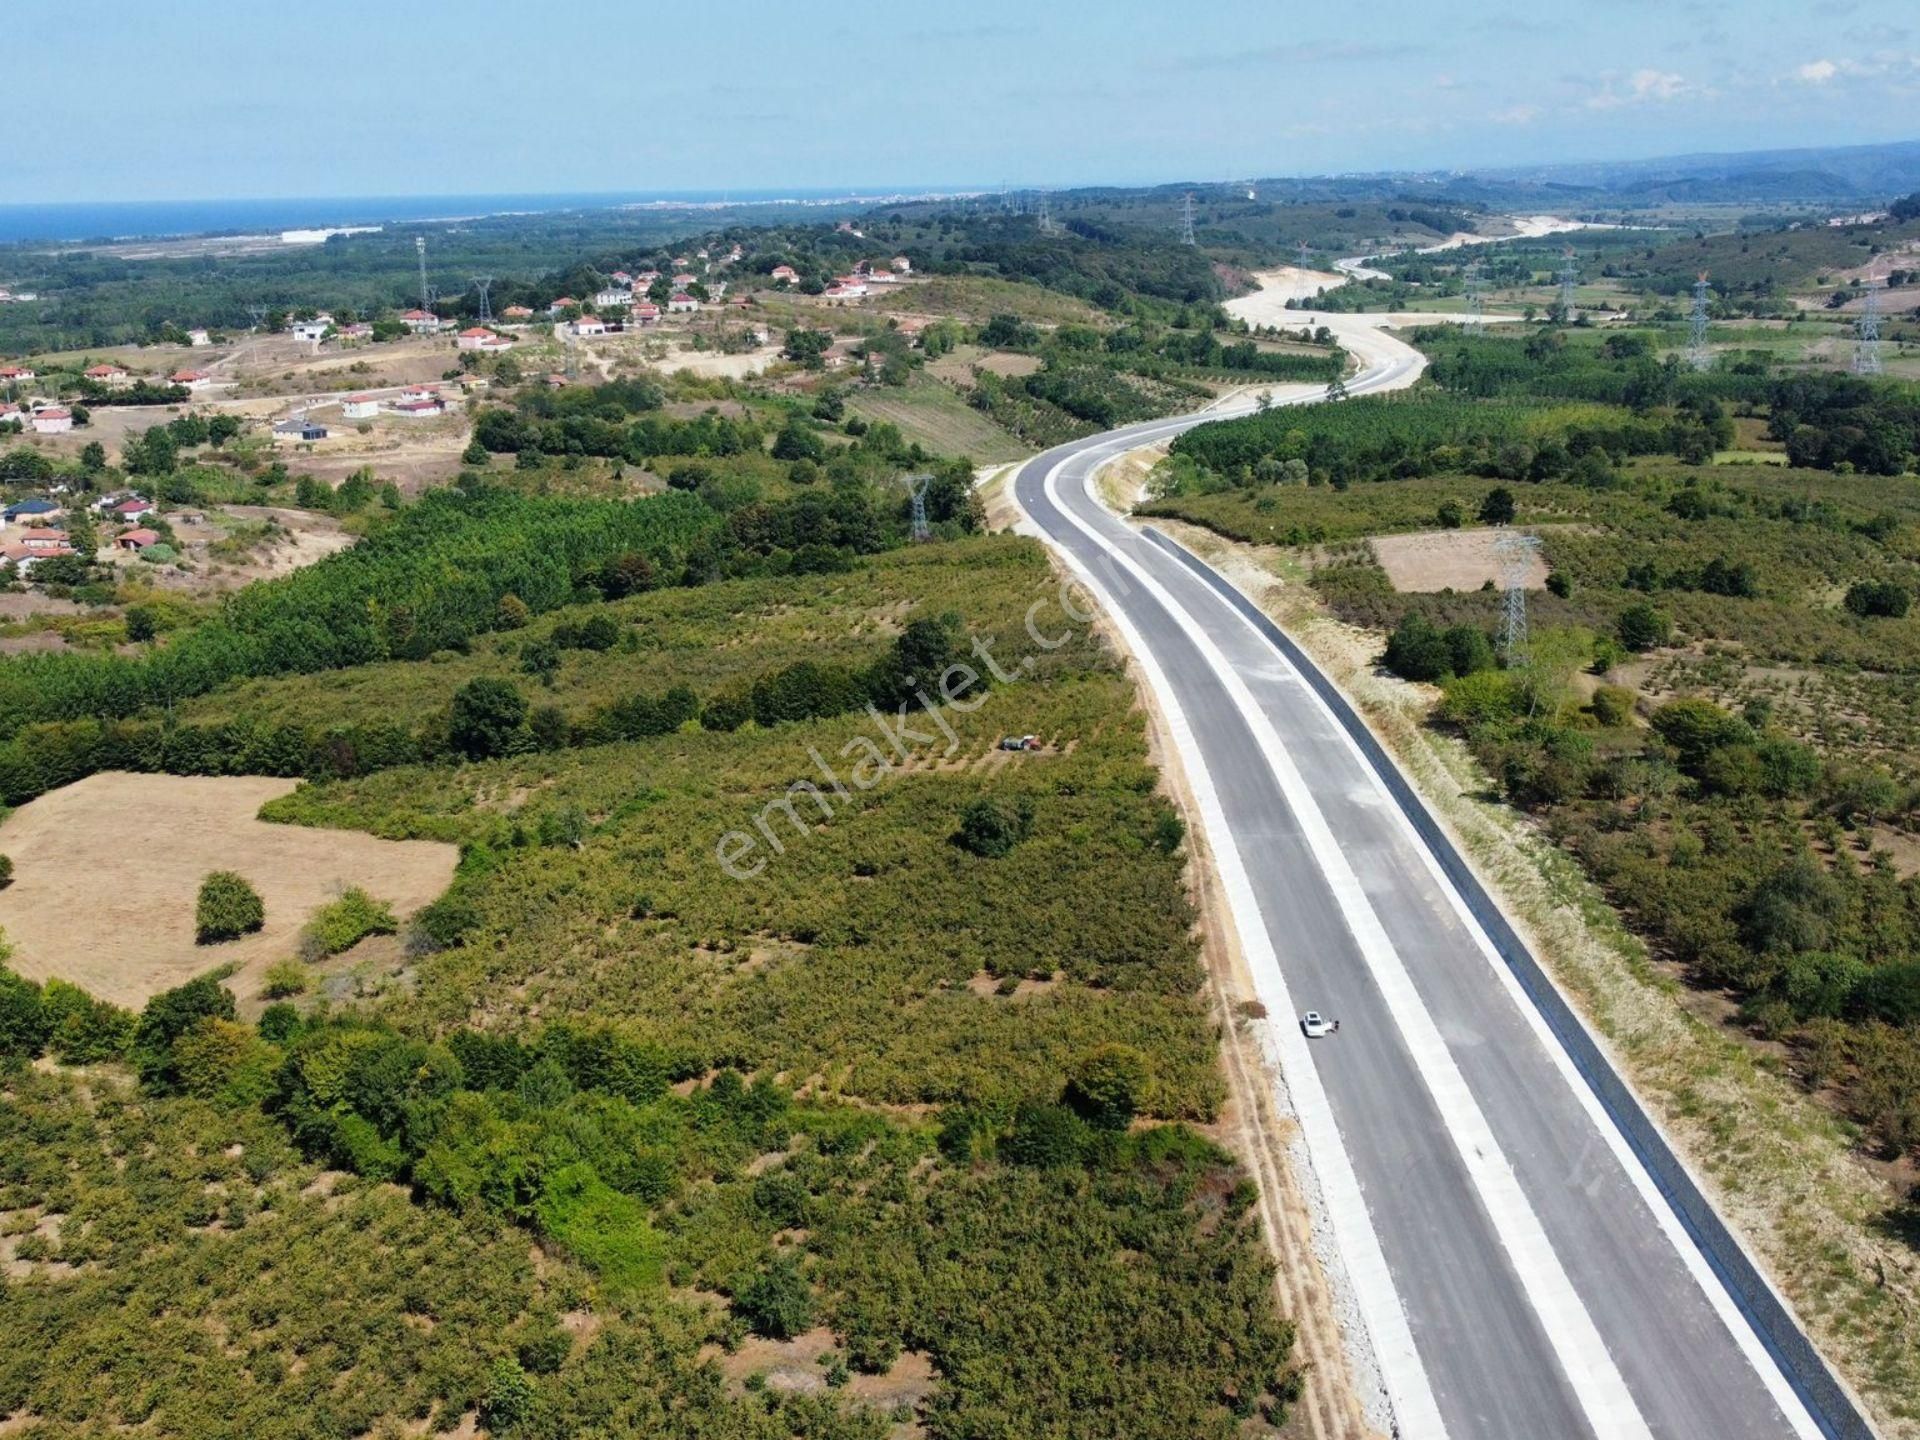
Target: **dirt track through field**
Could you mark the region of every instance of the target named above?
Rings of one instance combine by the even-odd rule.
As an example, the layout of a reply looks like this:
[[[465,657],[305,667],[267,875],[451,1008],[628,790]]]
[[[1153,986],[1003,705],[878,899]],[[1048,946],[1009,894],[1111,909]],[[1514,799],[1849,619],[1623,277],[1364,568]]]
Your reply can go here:
[[[15,950],[11,966],[31,979],[62,978],[123,1006],[138,1007],[150,996],[227,962],[239,968],[230,986],[244,1005],[256,999],[265,967],[295,953],[298,932],[315,910],[355,884],[390,904],[402,918],[439,896],[453,879],[457,847],[433,842],[383,840],[368,834],[265,823],[255,817],[262,804],[294,789],[296,781],[265,777],[195,777],[105,773],[62,787],[23,806],[0,824],[0,850],[15,861],[15,882],[0,893],[0,924]],[[194,944],[194,911],[199,884],[208,871],[233,869],[251,882],[265,900],[266,926],[254,935],[213,947]]]

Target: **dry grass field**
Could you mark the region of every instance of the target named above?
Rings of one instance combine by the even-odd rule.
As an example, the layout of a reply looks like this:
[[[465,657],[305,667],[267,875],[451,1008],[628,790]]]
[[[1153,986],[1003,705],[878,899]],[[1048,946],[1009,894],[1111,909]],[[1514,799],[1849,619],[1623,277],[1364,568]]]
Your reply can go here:
[[[266,966],[295,954],[297,935],[314,910],[357,884],[404,916],[435,899],[452,882],[457,848],[433,842],[393,842],[361,833],[269,824],[255,818],[262,804],[293,789],[296,781],[264,777],[215,778],[105,772],[52,792],[13,812],[0,826],[0,851],[15,860],[15,881],[0,894],[0,924],[14,947],[13,968],[34,979],[61,977],[128,1008],[220,964],[239,967],[230,984],[244,1005],[256,998]],[[225,869],[244,875],[265,900],[266,925],[256,934],[219,946],[195,945],[194,914],[199,883],[208,872]]]
[[[1371,541],[1377,559],[1398,592],[1477,591],[1488,582],[1501,585],[1502,565],[1495,548],[1502,530],[1485,529],[1445,530],[1375,537]],[[1549,568],[1536,552],[1530,567],[1529,585],[1534,589],[1544,586]]]

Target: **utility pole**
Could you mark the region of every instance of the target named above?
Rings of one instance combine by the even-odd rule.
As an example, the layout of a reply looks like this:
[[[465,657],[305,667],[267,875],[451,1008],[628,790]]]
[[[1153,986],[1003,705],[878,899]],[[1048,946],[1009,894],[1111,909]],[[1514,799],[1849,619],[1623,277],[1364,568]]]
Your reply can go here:
[[[1874,376],[1882,373],[1878,277],[1870,271],[1866,278],[1863,306],[1856,324],[1856,340],[1852,362],[1853,373],[1864,376]]]
[[[1196,246],[1194,202],[1191,191],[1183,196],[1181,214],[1181,227],[1180,244],[1187,246]]]
[[[433,295],[428,283],[426,264],[426,238],[422,235],[417,235],[415,243],[418,262],[420,291],[423,310],[431,311],[433,304]]]
[[[1559,302],[1563,323],[1571,324],[1575,317],[1575,294],[1578,275],[1574,248],[1570,245],[1564,248],[1562,254],[1562,265],[1559,275]]]
[[[1687,357],[1689,365],[1697,372],[1712,369],[1713,357],[1707,343],[1708,325],[1708,299],[1709,295],[1708,272],[1702,271],[1694,285]]]

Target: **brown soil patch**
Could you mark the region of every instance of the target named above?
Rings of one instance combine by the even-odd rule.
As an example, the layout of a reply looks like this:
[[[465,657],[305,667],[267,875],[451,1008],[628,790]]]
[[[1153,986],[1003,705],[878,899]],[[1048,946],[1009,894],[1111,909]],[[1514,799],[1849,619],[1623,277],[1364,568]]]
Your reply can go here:
[[[1024,377],[1035,373],[1042,367],[1043,361],[1037,356],[994,352],[982,355],[975,363],[981,369],[1001,377]]]
[[[748,1376],[762,1375],[769,1390],[793,1393],[832,1394],[826,1382],[826,1366],[820,1362],[835,1350],[832,1332],[822,1326],[786,1342],[749,1336],[734,1353],[713,1353],[724,1376],[735,1386],[743,1388]],[[907,1351],[882,1375],[853,1374],[838,1393],[849,1401],[875,1409],[890,1410],[902,1404],[918,1406],[938,1381],[931,1360],[920,1352]]]
[[[233,989],[244,1002],[255,998],[266,966],[295,952],[297,934],[315,909],[357,884],[405,915],[435,899],[452,880],[458,850],[436,842],[394,842],[362,833],[270,824],[255,818],[261,805],[296,788],[293,780],[262,777],[215,778],[105,773],[52,792],[15,811],[0,827],[0,851],[14,858],[16,880],[0,894],[0,924],[15,947],[14,967],[31,978],[61,977],[115,1003],[138,1008],[149,997],[221,964],[237,966]],[[199,883],[210,870],[231,869],[249,879],[265,901],[266,925],[259,933],[217,947],[194,944],[194,910]]]
[[[1434,531],[1375,537],[1370,541],[1378,560],[1396,590],[1403,592],[1476,591],[1489,582],[1500,586],[1504,568],[1495,548],[1501,536],[1511,532],[1495,529]],[[1549,568],[1536,552],[1528,567],[1528,588],[1544,588]]]

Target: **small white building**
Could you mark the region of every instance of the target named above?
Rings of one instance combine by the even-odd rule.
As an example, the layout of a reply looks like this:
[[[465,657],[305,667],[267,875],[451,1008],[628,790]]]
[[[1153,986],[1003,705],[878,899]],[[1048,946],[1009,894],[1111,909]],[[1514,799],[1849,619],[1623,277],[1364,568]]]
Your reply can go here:
[[[324,312],[308,320],[295,320],[288,325],[288,333],[299,341],[318,344],[334,326],[333,318]]]
[[[627,290],[615,287],[611,287],[598,292],[593,299],[593,304],[597,309],[610,310],[630,303],[631,297]]]
[[[456,349],[463,351],[492,352],[508,350],[514,346],[512,341],[485,327],[472,327],[461,332],[456,339]]]
[[[427,398],[409,399],[403,398],[391,405],[391,413],[402,418],[435,418],[445,413],[445,405],[438,395]]]
[[[7,384],[34,381],[37,377],[37,373],[29,367],[15,366],[0,366],[0,384]]]
[[[212,375],[208,372],[194,369],[182,369],[173,373],[168,379],[171,384],[184,387],[191,392],[203,391],[211,387],[214,383]]]
[[[689,313],[696,312],[701,308],[700,301],[685,292],[676,292],[670,298],[666,309],[671,313]]]
[[[597,316],[582,314],[571,323],[572,334],[582,337],[605,335],[608,331],[608,325]]]
[[[361,420],[374,418],[380,412],[380,403],[374,396],[363,394],[349,395],[342,403],[342,416],[348,420]]]
[[[436,334],[446,327],[446,322],[434,313],[416,308],[407,311],[400,317],[403,324],[414,334]]]
[[[34,411],[31,420],[32,429],[37,434],[50,435],[70,432],[74,426],[72,412],[65,407],[51,406]]]
[[[658,323],[661,315],[661,307],[651,302],[642,302],[633,305],[629,311],[631,323],[641,326],[650,326]]]
[[[910,259],[903,255],[897,255],[890,260],[890,271],[900,275],[907,275],[912,273],[912,265]]]
[[[192,328],[186,332],[189,345],[196,348],[203,348],[212,345],[212,340],[209,331],[203,328]]]
[[[125,368],[116,364],[101,363],[87,368],[84,373],[86,379],[105,384],[118,384],[127,381],[129,373]]]

